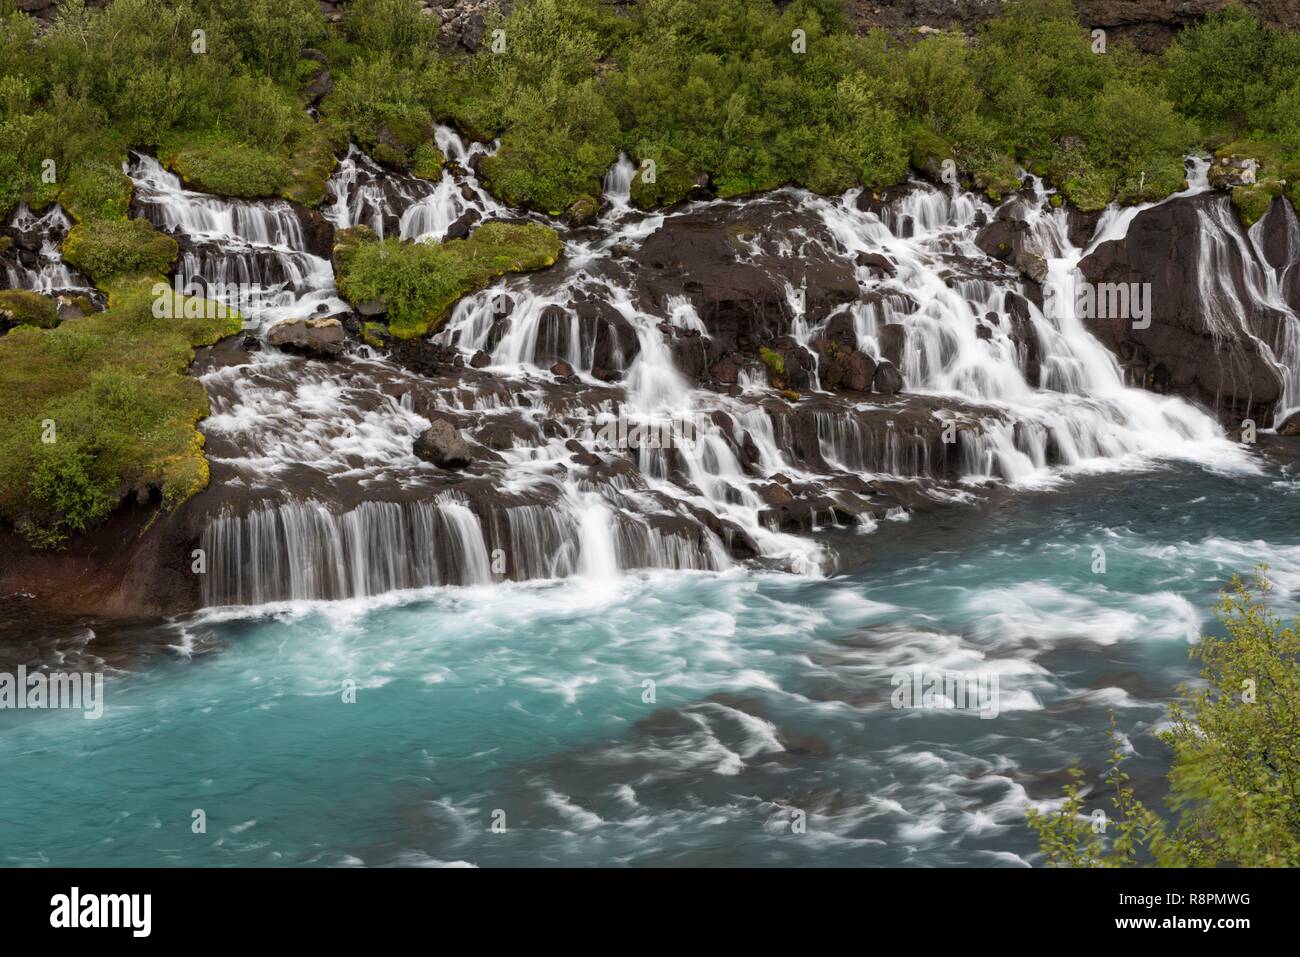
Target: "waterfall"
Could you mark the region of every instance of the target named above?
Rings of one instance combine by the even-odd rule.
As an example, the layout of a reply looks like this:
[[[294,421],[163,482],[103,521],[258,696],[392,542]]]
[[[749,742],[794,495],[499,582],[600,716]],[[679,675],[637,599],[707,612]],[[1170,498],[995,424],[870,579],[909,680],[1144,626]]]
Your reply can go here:
[[[701,389],[683,371],[683,361],[706,362],[709,328],[686,287],[657,304],[640,294],[618,248],[639,244],[676,213],[640,214],[627,201],[634,165],[622,156],[603,181],[610,207],[593,228],[566,234],[566,254],[552,270],[508,277],[459,301],[432,343],[488,363],[457,377],[427,379],[368,349],[327,363],[262,349],[202,371],[214,412],[203,424],[215,481],[224,490],[201,536],[210,563],[202,594],[208,605],[369,596],[390,590],[572,576],[601,579],[638,569],[723,570],[739,553],[803,574],[822,573],[834,562],[826,545],[805,535],[807,527],[854,525],[869,532],[881,518],[907,516],[894,501],[878,502],[866,479],[908,483],[918,496],[952,501],[964,483],[1041,484],[1073,469],[1118,468],[1169,455],[1208,463],[1241,459],[1212,418],[1180,399],[1127,387],[1120,368],[1069,307],[1038,307],[1018,274],[985,256],[973,242],[977,225],[993,211],[981,197],[919,184],[872,212],[858,207],[856,190],[837,198],[784,189],[762,201],[803,218],[795,238],[737,237],[739,256],[889,262],[891,270],[854,266],[860,296],[821,315],[810,313],[803,265],[783,285],[790,339],[810,350],[833,321],[852,327],[860,350],[875,363],[890,358],[905,376],[905,396],[855,401],[825,390],[817,367],[806,395],[793,405],[772,394],[760,363],[741,367],[730,390]],[[343,312],[329,261],[312,252],[303,212],[285,202],[229,200],[190,191],[152,159],[134,154],[129,169],[143,214],[182,241],[181,280],[253,291],[246,307],[258,334],[280,319]],[[434,241],[479,219],[511,214],[483,191],[468,163],[493,149],[439,127],[436,138],[449,163],[436,181],[384,169],[352,145],[331,180],[324,217],[335,229],[365,223],[381,235]],[[1053,289],[1071,289],[1084,251],[1071,243],[1065,211],[1051,209],[1042,186],[1015,197]],[[476,449],[476,465],[451,476],[414,456],[411,443],[436,415],[452,420]],[[1252,285],[1273,301],[1284,277],[1262,257],[1262,233],[1251,232]],[[1105,214],[1093,242],[1127,228],[1130,211]],[[785,511],[776,487],[799,490],[807,504]],[[555,384],[555,363],[568,363],[575,379]],[[1288,365],[1295,340],[1278,344]]]
[[[87,279],[64,263],[60,248],[72,222],[60,205],[54,203],[38,216],[24,203],[18,206],[7,225],[7,231],[15,237],[15,248],[10,255],[0,255],[0,269],[3,273],[4,287],[30,290],[46,295],[55,295],[61,293],[88,294],[97,300],[102,298]]]
[[[395,590],[432,586],[485,584],[491,581],[490,564],[477,516],[452,496],[444,495],[431,502],[365,502],[340,516],[318,501],[297,501],[259,508],[242,515],[227,512],[217,515],[204,530],[201,546],[212,559],[203,581],[204,604],[258,604],[280,601],[364,597]]]

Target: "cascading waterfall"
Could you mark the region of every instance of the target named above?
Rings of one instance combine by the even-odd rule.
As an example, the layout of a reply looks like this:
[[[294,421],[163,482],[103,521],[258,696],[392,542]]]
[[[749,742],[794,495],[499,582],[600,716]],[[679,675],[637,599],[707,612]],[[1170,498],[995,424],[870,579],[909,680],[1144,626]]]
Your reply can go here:
[[[830,563],[823,545],[773,525],[763,490],[774,481],[815,484],[835,475],[928,483],[953,466],[934,436],[947,424],[956,427],[955,472],[971,481],[1043,482],[1065,468],[1114,468],[1146,457],[1173,456],[1205,461],[1240,458],[1210,417],[1181,400],[1126,387],[1118,364],[1068,308],[1041,309],[1026,297],[1019,277],[988,259],[974,244],[975,220],[991,211],[980,198],[918,184],[878,213],[857,209],[855,190],[837,200],[785,189],[774,198],[816,217],[830,238],[779,244],[776,254],[796,261],[812,244],[832,256],[883,255],[894,267],[889,275],[857,265],[860,298],[819,318],[808,315],[804,286],[786,283],[791,338],[808,347],[836,316],[849,317],[862,352],[877,362],[894,352],[909,393],[958,409],[865,427],[859,413],[880,411],[872,403],[810,412],[811,438],[800,440],[783,404],[771,405],[761,370],[741,369],[731,394],[692,387],[676,364],[671,339],[709,334],[688,295],[669,296],[661,311],[640,300],[613,261],[616,247],[641,242],[673,214],[640,214],[627,201],[635,167],[623,156],[605,177],[607,209],[593,233],[570,236],[562,264],[537,276],[511,276],[460,301],[433,340],[464,355],[487,354],[485,374],[433,392],[401,367],[368,351],[329,364],[264,349],[204,374],[215,411],[204,425],[215,470],[259,505],[221,505],[202,536],[212,570],[204,583],[205,603],[228,604],[367,596],[394,589],[580,575],[595,579],[638,568],[723,570],[737,541],[794,572],[816,573]],[[181,279],[253,287],[246,309],[262,334],[279,319],[344,312],[328,261],[310,252],[299,210],[286,203],[233,201],[187,191],[154,160],[135,156],[129,170],[146,216],[182,239]],[[339,164],[323,214],[337,229],[364,223],[381,235],[437,241],[457,222],[507,215],[464,165],[483,145],[466,146],[450,129],[438,129],[438,143],[451,164],[436,182],[392,173],[352,147]],[[493,446],[491,478],[463,480],[449,493],[445,474],[413,456],[410,444],[435,414],[510,430],[511,438]],[[1083,252],[1069,241],[1065,211],[1049,209],[1042,187],[1021,202],[1053,289],[1071,290]],[[572,366],[579,394],[557,395],[548,370],[561,360]],[[1133,211],[1104,216],[1093,243],[1128,227]],[[607,440],[620,429],[654,437],[625,450]],[[832,487],[811,522],[839,523]],[[598,482],[582,470],[592,451],[604,473]],[[1260,274],[1259,288],[1274,296],[1279,277]],[[810,402],[822,392],[815,368]]]
[[[7,224],[10,231],[20,238],[19,248],[12,257],[0,258],[0,268],[3,272],[4,286],[8,288],[27,289],[46,295],[54,295],[62,293],[99,295],[87,279],[72,269],[63,261],[60,246],[71,225],[71,221],[59,204],[53,204],[38,216],[27,204],[20,204]]]

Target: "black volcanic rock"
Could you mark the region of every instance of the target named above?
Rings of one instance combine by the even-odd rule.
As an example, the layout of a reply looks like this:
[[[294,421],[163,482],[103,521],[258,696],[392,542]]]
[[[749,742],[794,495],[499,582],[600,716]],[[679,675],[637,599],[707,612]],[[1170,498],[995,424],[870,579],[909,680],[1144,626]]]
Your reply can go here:
[[[1103,243],[1079,265],[1084,277],[1093,284],[1150,283],[1150,324],[1146,329],[1130,315],[1085,319],[1086,327],[1117,355],[1134,383],[1159,391],[1179,394],[1212,409],[1228,424],[1250,418],[1267,425],[1283,388],[1280,376],[1258,341],[1279,343],[1284,331],[1284,316],[1251,293],[1244,273],[1248,265],[1237,251],[1252,249],[1225,197],[1207,194],[1164,203],[1137,214],[1124,239]],[[1210,233],[1226,231],[1228,255],[1211,255],[1205,264],[1200,255],[1216,239]]]

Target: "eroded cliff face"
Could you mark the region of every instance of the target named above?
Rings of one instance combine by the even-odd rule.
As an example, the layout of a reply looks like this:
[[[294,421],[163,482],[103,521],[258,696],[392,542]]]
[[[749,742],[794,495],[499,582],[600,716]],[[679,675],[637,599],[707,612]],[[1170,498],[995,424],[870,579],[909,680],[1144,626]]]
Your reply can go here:
[[[1231,0],[1073,0],[1080,20],[1088,27],[1106,29],[1111,40],[1129,39],[1142,49],[1153,52],[1163,49],[1179,30],[1228,5]],[[848,0],[849,13],[860,31],[881,28],[895,34],[903,34],[919,30],[957,28],[970,33],[1003,10],[1007,0]],[[1288,0],[1245,0],[1246,6],[1267,23],[1290,29],[1300,28],[1300,7]]]

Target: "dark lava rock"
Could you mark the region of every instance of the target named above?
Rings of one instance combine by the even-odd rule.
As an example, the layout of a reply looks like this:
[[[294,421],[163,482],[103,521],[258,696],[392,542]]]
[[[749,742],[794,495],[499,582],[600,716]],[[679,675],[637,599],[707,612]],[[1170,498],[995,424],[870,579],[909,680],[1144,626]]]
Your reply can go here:
[[[472,207],[455,220],[448,228],[445,235],[444,240],[464,239],[468,237],[472,229],[482,218],[481,213]]]
[[[670,297],[687,295],[720,352],[742,351],[789,334],[795,314],[787,294],[787,285],[803,290],[805,319],[816,323],[836,306],[856,300],[860,290],[851,264],[841,257],[818,252],[815,246],[797,239],[796,232],[818,237],[830,249],[835,245],[818,218],[784,201],[756,201],[741,208],[711,210],[669,218],[630,257],[637,267],[638,293],[653,310],[664,310]],[[782,242],[803,247],[800,257],[780,256],[778,247]]]
[[[451,470],[463,469],[473,461],[473,455],[471,449],[454,424],[445,419],[434,419],[430,427],[416,438],[413,445],[413,451],[416,456],[441,468]]]
[[[1216,411],[1224,422],[1236,424],[1247,417],[1266,425],[1282,391],[1282,379],[1258,342],[1280,343],[1287,318],[1251,295],[1239,256],[1226,257],[1212,277],[1202,276],[1202,249],[1224,237],[1210,234],[1204,222],[1215,223],[1214,234],[1227,230],[1246,249],[1250,244],[1226,196],[1208,194],[1165,202],[1136,215],[1124,239],[1103,243],[1079,265],[1101,300],[1120,284],[1151,284],[1145,299],[1150,309],[1149,319],[1137,321],[1133,315],[1108,315],[1083,319],[1088,329],[1119,357],[1131,381],[1155,391],[1176,393]],[[1098,312],[1124,312],[1106,307]],[[1212,293],[1204,293],[1208,278]]]
[[[904,381],[901,372],[891,363],[883,360],[875,369],[872,384],[873,391],[883,395],[894,395],[902,391],[904,387]]]

